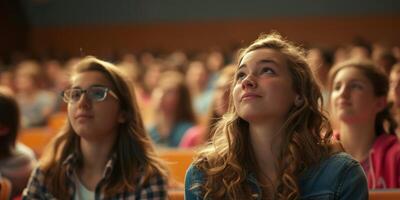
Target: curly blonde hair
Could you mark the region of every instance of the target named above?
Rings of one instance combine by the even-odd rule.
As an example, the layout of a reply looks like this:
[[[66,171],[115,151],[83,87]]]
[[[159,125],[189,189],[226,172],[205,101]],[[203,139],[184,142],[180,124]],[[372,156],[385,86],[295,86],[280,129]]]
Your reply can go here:
[[[303,101],[302,105],[292,107],[287,115],[287,119],[281,128],[282,144],[280,151],[276,153],[276,158],[274,162],[278,170],[278,179],[276,185],[269,189],[263,188],[263,194],[271,192],[274,199],[299,199],[300,195],[298,183],[298,177],[304,170],[319,163],[323,159],[328,157],[332,151],[331,141],[332,129],[322,107],[322,99],[320,90],[313,76],[305,59],[303,49],[282,38],[280,34],[275,32],[262,35],[249,46],[240,52],[239,63],[247,53],[260,49],[266,48],[278,51],[284,55],[293,83],[293,90],[300,95]],[[220,198],[237,199],[249,199],[252,195],[246,178],[252,173],[257,177],[261,173],[254,155],[249,135],[249,124],[238,116],[236,109],[233,104],[231,93],[229,103],[229,110],[217,124],[213,132],[212,142],[203,148],[198,154],[194,166],[201,170],[205,176],[205,182],[201,185],[195,185],[192,189],[200,187],[205,199],[216,199]],[[231,90],[236,83],[234,79]],[[248,162],[240,162],[244,160]]]

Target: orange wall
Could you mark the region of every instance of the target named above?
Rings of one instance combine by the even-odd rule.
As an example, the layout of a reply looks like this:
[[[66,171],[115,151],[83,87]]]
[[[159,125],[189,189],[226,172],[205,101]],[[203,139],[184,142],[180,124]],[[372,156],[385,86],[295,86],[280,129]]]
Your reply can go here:
[[[57,53],[70,53],[80,55],[82,50],[84,56],[89,54],[103,56],[111,54],[113,50],[138,52],[146,49],[169,50],[179,49],[190,50],[198,50],[218,46],[227,47],[239,43],[246,44],[255,39],[262,32],[268,32],[272,29],[277,30],[291,40],[302,43],[308,43],[322,45],[334,45],[348,43],[356,36],[361,36],[371,41],[377,41],[392,44],[400,44],[400,15],[392,16],[346,17],[336,17],[280,18],[268,20],[248,21],[224,21],[146,24],[87,26],[33,28],[29,40],[29,46],[34,52],[39,53],[51,50]]]

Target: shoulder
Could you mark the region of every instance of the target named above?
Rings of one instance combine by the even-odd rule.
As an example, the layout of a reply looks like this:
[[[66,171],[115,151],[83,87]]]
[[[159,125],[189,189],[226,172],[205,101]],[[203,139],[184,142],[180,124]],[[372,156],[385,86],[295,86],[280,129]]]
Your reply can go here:
[[[300,179],[301,188],[303,195],[308,195],[316,193],[323,191],[327,191],[332,195],[340,196],[342,197],[350,195],[353,191],[362,196],[368,195],[367,181],[363,170],[360,164],[356,161],[349,155],[345,153],[341,152],[333,155],[320,162],[320,164],[306,171]],[[355,197],[351,196],[350,199]]]
[[[165,177],[158,174],[153,174],[155,175],[150,176],[148,180],[141,186],[138,192],[138,196],[142,199],[165,199],[167,196],[167,181]]]
[[[191,200],[195,200],[202,199],[201,195],[201,191],[199,187],[197,187],[204,183],[204,173],[199,169],[192,163],[188,169],[186,173],[185,180],[185,199]]]
[[[28,157],[32,160],[36,161],[36,157],[34,151],[30,148],[22,143],[18,142],[17,141],[16,147],[16,151],[18,154],[22,154],[27,156]]]
[[[203,182],[204,177],[204,173],[197,167],[192,163],[189,167],[186,173],[185,180],[190,182],[191,183],[197,182],[198,183]]]
[[[393,148],[398,149],[398,147],[400,144],[399,140],[396,135],[383,134],[376,138],[376,139],[374,142],[373,147],[372,147],[374,151],[386,151]]]
[[[348,168],[353,167],[359,166],[359,162],[358,162],[352,158],[349,154],[343,152],[339,152],[330,156],[326,159],[321,162],[321,166],[332,167],[338,168],[341,170]]]
[[[304,174],[303,178],[306,179],[317,176],[318,174],[318,177],[335,179],[338,174],[342,174],[345,172],[347,172],[353,168],[358,168],[362,170],[360,164],[355,160],[348,154],[343,152],[341,152],[336,154],[332,155],[325,159],[320,162],[319,165],[313,167],[307,170]]]
[[[41,170],[39,166],[38,166],[33,170],[28,183],[27,186],[23,192],[23,199],[42,198],[46,197],[43,195],[49,195],[48,190],[45,185],[44,183],[45,177],[45,173]]]

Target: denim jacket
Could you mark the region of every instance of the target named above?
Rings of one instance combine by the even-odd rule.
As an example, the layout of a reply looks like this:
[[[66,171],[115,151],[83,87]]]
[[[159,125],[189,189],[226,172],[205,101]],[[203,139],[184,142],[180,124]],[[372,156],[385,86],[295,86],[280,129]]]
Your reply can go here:
[[[338,153],[321,162],[318,166],[306,170],[299,178],[300,199],[319,200],[361,200],[368,199],[368,191],[367,182],[364,171],[358,162],[354,160],[346,153]],[[201,190],[197,188],[191,189],[194,184],[201,184],[204,180],[204,174],[199,169],[192,165],[191,165],[186,174],[185,183],[185,200],[198,200],[203,199]],[[253,193],[252,198],[248,199],[253,199],[262,200],[262,193],[261,188],[255,177],[250,174],[247,178],[247,180]]]

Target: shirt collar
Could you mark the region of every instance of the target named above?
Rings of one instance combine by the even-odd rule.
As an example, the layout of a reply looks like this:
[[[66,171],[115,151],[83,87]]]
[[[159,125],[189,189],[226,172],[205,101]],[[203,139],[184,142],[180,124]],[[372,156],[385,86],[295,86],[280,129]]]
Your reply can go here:
[[[75,151],[75,153],[72,153],[69,155],[67,157],[64,161],[63,164],[66,168],[66,170],[67,176],[72,177],[76,168],[78,164],[78,155]],[[103,172],[103,179],[107,179],[110,177],[114,167],[117,157],[116,153],[113,153],[110,158],[107,162],[105,166],[105,168]]]

